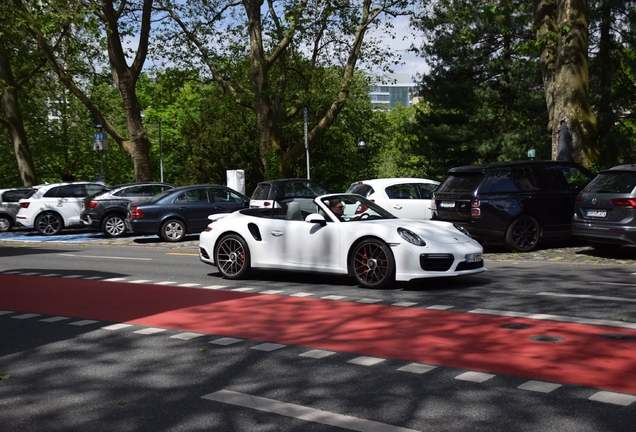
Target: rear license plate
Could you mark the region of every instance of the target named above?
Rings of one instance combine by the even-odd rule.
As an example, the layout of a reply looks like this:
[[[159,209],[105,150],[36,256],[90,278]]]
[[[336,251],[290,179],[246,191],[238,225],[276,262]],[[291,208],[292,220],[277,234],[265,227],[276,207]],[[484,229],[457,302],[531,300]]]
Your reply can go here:
[[[480,253],[476,253],[472,254],[467,254],[466,257],[466,262],[469,263],[474,262],[478,262],[483,260],[483,255]]]
[[[586,217],[603,218],[607,216],[607,210],[588,209],[587,211],[586,209]]]
[[[440,204],[440,208],[446,208],[444,209],[453,208],[455,207],[455,202],[449,201],[441,201]]]

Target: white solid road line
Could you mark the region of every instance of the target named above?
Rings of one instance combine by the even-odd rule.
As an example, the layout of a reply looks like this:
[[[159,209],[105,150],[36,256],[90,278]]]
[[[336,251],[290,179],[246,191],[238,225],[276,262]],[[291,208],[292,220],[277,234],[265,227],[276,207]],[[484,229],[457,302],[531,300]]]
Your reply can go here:
[[[536,294],[538,295],[553,296],[558,297],[581,298],[587,299],[604,300],[616,301],[631,302],[635,302],[636,304],[636,299],[632,298],[628,298],[605,296],[601,296],[578,294],[567,294],[548,292],[541,292]]]
[[[415,432],[415,430],[400,427],[382,423],[316,409],[294,404],[286,403],[275,400],[232,391],[226,390],[222,390],[200,397],[203,399],[249,408],[281,415],[302,420],[315,422],[357,431],[368,432]]]
[[[149,258],[128,257],[124,257],[102,256],[97,256],[85,255],[71,254],[61,253],[60,256],[64,256],[76,258],[91,258],[106,259],[129,260],[137,260],[150,261],[153,259]]]

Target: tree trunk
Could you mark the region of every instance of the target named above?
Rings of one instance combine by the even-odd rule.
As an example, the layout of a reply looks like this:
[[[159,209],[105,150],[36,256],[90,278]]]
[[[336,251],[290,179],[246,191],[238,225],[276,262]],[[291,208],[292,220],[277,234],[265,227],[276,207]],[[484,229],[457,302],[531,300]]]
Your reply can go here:
[[[28,143],[21,110],[19,105],[17,91],[17,85],[13,76],[9,59],[4,44],[4,39],[0,36],[0,81],[4,81],[7,85],[2,88],[1,98],[4,109],[5,116],[2,122],[7,126],[12,140],[19,171],[23,186],[28,187],[32,186],[38,183],[31,154]]]
[[[552,159],[568,158],[589,166],[590,161],[597,158],[597,152],[594,146],[597,130],[596,116],[591,112],[589,89],[588,54],[588,0],[535,0],[535,25],[538,26],[537,38],[541,45],[541,63],[547,104],[550,117],[548,128],[552,135]]]

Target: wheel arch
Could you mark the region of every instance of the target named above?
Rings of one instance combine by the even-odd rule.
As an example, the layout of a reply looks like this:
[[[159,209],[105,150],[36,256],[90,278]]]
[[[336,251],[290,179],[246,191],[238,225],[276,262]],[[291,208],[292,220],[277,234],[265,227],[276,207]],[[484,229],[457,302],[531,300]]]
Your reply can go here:
[[[362,242],[368,240],[375,240],[384,243],[387,247],[393,258],[394,262],[396,262],[395,257],[391,248],[385,240],[379,237],[372,235],[366,235],[357,239],[352,243],[347,252],[346,264],[347,268],[347,274],[350,276],[354,276],[353,271],[351,264],[351,260],[354,249]],[[394,273],[396,270],[394,268]]]
[[[158,232],[157,230],[158,235],[161,235],[161,230],[163,226],[167,221],[172,220],[178,220],[183,223],[186,228],[186,233],[184,234],[190,234],[190,227],[186,220],[182,216],[173,214],[169,214],[171,215],[164,216],[160,221],[158,225]]]

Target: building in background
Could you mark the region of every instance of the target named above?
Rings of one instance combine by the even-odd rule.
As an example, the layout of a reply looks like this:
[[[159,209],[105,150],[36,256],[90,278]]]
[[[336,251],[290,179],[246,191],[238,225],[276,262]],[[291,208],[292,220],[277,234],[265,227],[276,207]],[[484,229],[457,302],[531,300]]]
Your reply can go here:
[[[399,104],[407,107],[417,102],[416,95],[417,87],[416,83],[411,82],[409,74],[405,73],[398,73],[394,74],[389,74],[382,76],[376,78],[376,83],[370,88],[370,96],[372,104],[377,108],[387,110],[395,107]]]

